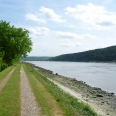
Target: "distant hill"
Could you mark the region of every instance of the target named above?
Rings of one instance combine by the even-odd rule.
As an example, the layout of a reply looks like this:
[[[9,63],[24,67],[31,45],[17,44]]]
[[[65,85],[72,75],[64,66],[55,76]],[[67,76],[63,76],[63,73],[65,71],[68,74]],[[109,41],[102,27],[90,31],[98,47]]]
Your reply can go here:
[[[66,54],[50,58],[49,60],[54,61],[68,61],[83,62],[98,62],[96,61],[101,62],[103,62],[116,61],[116,46],[110,46],[110,47],[98,49],[92,50],[87,51],[83,52],[68,54]]]
[[[25,58],[21,58],[22,61],[46,61],[51,57],[41,57],[33,56],[29,56]]]

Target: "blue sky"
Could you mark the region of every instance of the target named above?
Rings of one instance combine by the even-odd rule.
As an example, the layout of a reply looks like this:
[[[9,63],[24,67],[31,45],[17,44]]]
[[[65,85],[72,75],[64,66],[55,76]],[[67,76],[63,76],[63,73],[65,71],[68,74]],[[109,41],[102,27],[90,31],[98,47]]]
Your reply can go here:
[[[0,0],[0,20],[4,20],[17,27],[27,28],[30,32],[30,36],[33,43],[33,49],[29,55],[30,56],[56,56],[62,54],[79,52],[100,48],[116,45],[116,1],[114,0],[104,0],[100,1],[96,0],[42,0]]]

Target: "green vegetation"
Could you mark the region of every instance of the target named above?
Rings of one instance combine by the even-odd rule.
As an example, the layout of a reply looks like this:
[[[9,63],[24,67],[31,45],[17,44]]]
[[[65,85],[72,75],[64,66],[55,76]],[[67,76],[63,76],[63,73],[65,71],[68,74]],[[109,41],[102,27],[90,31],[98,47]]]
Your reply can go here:
[[[0,83],[4,77],[5,78],[8,73],[12,70],[14,66],[9,66],[11,67],[6,68],[6,70],[4,70],[1,72],[0,73]]]
[[[40,81],[36,78],[39,76],[37,72],[30,67],[26,65],[23,65],[24,68],[27,75],[29,79],[30,84],[36,97],[38,103],[42,109],[42,114],[46,115],[47,116],[56,116],[54,115],[58,116],[56,115],[65,116],[62,114],[64,114],[62,110],[58,107],[58,104],[56,100],[54,100],[54,98],[47,90],[41,82],[42,81]]]
[[[95,61],[100,62],[110,62],[108,61],[113,62],[111,61],[115,62],[116,60],[116,46],[113,46],[109,47],[101,49],[92,50],[83,52],[70,54],[66,54],[50,58],[49,60],[54,61],[69,61],[84,62],[97,62]]]
[[[25,29],[19,28],[13,27],[15,26],[10,26],[10,23],[8,23],[5,21],[0,21],[0,71],[13,64],[20,60],[21,57],[26,57],[28,52],[30,52],[32,48],[31,49],[32,44],[31,39],[29,37],[29,32]]]
[[[20,114],[20,84],[19,86],[20,82],[20,65],[17,65],[15,70],[13,74],[11,76],[7,83],[3,89],[0,93],[0,116],[19,116]]]
[[[22,61],[45,61],[49,60],[50,57],[41,57],[33,56],[29,56],[25,58],[21,58]]]
[[[87,105],[83,103],[78,102],[78,100],[77,99],[73,97],[68,94],[67,94],[57,87],[56,85],[51,82],[43,75],[37,71],[33,69],[34,68],[28,65],[27,65],[25,66],[24,66],[26,73],[29,78],[30,83],[36,96],[39,103],[42,108],[42,112],[48,116],[52,116],[53,115],[52,112],[54,105],[54,104],[55,103],[56,104],[60,107],[63,111],[65,116],[97,116],[97,114]],[[54,98],[55,101],[54,102],[52,101],[50,101]],[[41,84],[45,86],[41,87]],[[49,93],[50,93],[49,96],[48,93]],[[62,116],[64,114],[60,115]],[[47,94],[47,97],[44,96],[46,96]],[[47,90],[47,93],[46,92]]]

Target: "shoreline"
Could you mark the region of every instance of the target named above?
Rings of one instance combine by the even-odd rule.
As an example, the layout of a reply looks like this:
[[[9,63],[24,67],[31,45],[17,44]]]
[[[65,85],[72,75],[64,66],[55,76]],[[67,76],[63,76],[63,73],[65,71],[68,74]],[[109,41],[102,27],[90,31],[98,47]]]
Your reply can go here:
[[[100,88],[92,87],[84,82],[83,81],[79,81],[74,78],[73,78],[62,76],[56,73],[57,74],[53,74],[53,72],[49,70],[47,70],[38,66],[33,65],[35,64],[27,63],[33,66],[33,68],[34,68],[50,79],[52,79],[52,80],[57,82],[64,86],[69,88],[80,94],[82,99],[79,101],[82,101],[88,104],[98,111],[97,113],[98,113],[100,109],[101,111],[105,113],[104,114],[102,113],[103,116],[116,116],[116,95],[113,93],[109,93],[105,91],[104,91]]]

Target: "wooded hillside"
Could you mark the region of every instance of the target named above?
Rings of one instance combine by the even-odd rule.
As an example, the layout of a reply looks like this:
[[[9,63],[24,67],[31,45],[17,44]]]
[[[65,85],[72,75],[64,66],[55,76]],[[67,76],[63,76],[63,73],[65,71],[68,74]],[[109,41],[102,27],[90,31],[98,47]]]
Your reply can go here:
[[[29,56],[25,58],[21,58],[22,61],[46,61],[51,57],[43,57],[33,56]]]
[[[104,61],[102,62],[115,61],[116,61],[116,46],[110,46],[110,47],[99,49],[91,50],[83,52],[78,53],[66,54],[50,58],[49,60],[54,61],[70,61],[85,62],[95,62],[93,61],[97,62],[96,61],[100,62]]]

